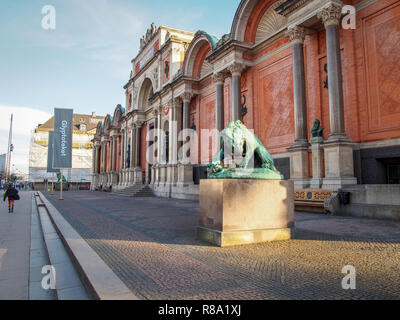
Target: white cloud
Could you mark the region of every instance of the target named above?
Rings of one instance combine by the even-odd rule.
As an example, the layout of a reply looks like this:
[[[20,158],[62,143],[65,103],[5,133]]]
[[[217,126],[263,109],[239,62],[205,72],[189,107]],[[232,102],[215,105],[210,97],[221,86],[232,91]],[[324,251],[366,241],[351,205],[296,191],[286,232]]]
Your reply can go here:
[[[9,127],[10,127],[10,117],[13,113],[13,139],[14,151],[12,155],[12,163],[19,172],[28,173],[29,151],[30,136],[31,132],[38,124],[42,124],[52,116],[50,113],[32,108],[8,106],[0,105],[0,154],[6,153],[7,151]]]

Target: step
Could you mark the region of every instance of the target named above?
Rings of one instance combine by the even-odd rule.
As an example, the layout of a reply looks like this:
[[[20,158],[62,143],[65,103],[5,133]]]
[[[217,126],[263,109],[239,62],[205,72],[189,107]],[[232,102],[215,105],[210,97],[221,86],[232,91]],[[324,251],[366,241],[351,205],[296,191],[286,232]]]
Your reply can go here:
[[[151,189],[146,185],[136,185],[120,190],[116,190],[112,192],[116,194],[118,194],[116,195],[135,197],[153,197],[154,195]]]
[[[50,233],[52,237],[57,236],[61,240],[62,246],[60,245],[56,248],[65,249],[68,253],[88,294],[89,299],[102,300],[139,300],[122,281],[78,233],[65,219],[62,215],[45,197],[40,191],[37,196],[40,197],[41,210],[43,210],[44,216],[50,218],[44,223],[48,226],[52,225],[55,231]],[[52,260],[51,253],[50,260]]]

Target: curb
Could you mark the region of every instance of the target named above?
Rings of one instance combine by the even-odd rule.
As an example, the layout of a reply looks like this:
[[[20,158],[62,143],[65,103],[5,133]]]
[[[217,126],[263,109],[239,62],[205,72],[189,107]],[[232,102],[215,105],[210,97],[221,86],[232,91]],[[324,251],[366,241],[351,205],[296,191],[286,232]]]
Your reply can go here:
[[[66,249],[70,255],[90,295],[97,300],[139,300],[130,290],[111,269],[75,230],[64,218],[60,213],[45,197],[41,192],[38,192],[40,198],[46,208],[50,218],[54,226]]]

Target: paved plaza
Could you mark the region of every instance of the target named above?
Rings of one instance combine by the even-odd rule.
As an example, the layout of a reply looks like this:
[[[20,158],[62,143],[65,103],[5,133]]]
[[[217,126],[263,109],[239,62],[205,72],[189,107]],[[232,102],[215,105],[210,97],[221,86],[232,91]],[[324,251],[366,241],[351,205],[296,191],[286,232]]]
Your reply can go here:
[[[57,200],[58,195],[44,194],[67,220],[131,290],[138,297],[144,299],[400,299],[400,222],[330,216],[318,214],[296,213],[295,240],[224,248],[215,247],[195,239],[198,210],[198,202],[159,198],[127,198],[108,193],[82,191],[64,193],[64,201]],[[341,284],[343,278],[342,267],[352,265],[356,270],[356,290],[343,290]]]

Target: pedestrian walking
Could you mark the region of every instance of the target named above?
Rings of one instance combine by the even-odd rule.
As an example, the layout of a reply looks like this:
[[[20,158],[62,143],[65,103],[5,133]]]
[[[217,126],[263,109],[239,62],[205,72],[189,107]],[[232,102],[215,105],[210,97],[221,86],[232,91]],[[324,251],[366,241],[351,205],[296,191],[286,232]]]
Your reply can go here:
[[[18,194],[18,189],[17,191],[11,183],[4,194],[3,201],[5,201],[7,197],[8,199],[8,203],[9,213],[14,211],[14,204],[15,200],[19,200],[20,198]]]

